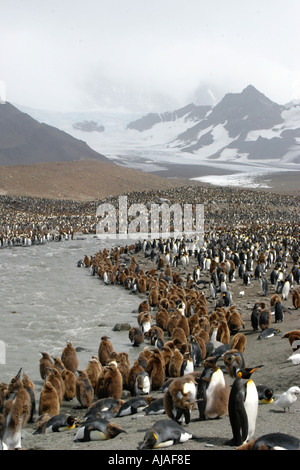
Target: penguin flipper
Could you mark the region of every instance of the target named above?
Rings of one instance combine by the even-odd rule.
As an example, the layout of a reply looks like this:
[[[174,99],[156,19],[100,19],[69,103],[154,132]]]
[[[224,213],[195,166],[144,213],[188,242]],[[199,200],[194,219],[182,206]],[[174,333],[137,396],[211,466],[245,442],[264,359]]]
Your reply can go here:
[[[286,306],[282,305],[284,311],[289,314],[292,315],[292,313]]]
[[[233,435],[233,439],[230,442],[231,445],[240,445],[246,440],[248,433],[248,420],[246,411],[244,405],[245,395],[241,390],[238,394],[238,398],[235,403],[229,403],[229,416]]]

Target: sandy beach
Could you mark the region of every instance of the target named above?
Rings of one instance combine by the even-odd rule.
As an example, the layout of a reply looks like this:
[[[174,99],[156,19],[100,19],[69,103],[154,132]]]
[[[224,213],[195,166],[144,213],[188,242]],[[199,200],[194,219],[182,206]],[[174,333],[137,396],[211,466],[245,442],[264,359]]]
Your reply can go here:
[[[262,296],[259,281],[252,281],[251,285],[245,287],[240,284],[242,280],[238,279],[230,286],[238,311],[242,313],[245,327],[242,331],[247,338],[247,342],[244,356],[247,366],[252,367],[259,365],[264,366],[253,374],[253,379],[256,384],[263,384],[273,389],[274,395],[278,396],[293,385],[299,385],[299,365],[295,365],[286,360],[291,354],[291,349],[287,339],[276,336],[262,340],[257,340],[261,331],[253,331],[250,320],[252,308],[255,302],[260,301],[268,302],[273,293],[271,288],[267,298]],[[118,418],[111,418],[110,421],[118,423],[126,432],[120,434],[112,440],[97,442],[74,442],[75,429],[62,433],[54,433],[47,435],[33,435],[35,424],[26,425],[23,437],[23,444],[25,449],[43,450],[90,450],[123,451],[137,451],[147,430],[158,420],[166,418],[166,415],[158,416],[149,416],[142,412],[137,414]],[[228,416],[213,420],[199,421],[198,410],[193,410],[190,425],[182,425],[201,439],[196,441],[190,439],[187,443],[174,445],[171,450],[175,452],[205,450],[236,450],[225,443],[233,436]],[[274,404],[259,404],[255,437],[280,430],[280,431],[300,438],[299,418],[300,408],[300,401],[296,401],[290,412],[285,412]],[[293,329],[300,329],[300,311],[293,308],[291,297],[284,303],[290,310],[292,314],[285,314],[283,323],[275,325],[272,318],[272,326],[278,326],[283,333]],[[82,420],[87,410],[77,410],[78,403],[76,398],[70,403],[65,402],[61,408],[61,412],[73,415]],[[142,269],[150,268],[149,262],[141,253],[138,259]],[[162,392],[156,391],[149,395],[155,397],[162,397]],[[209,308],[213,309],[215,302],[208,297]],[[137,298],[137,306],[143,298],[140,294]],[[137,355],[141,348],[150,344],[146,342],[136,351]],[[230,386],[234,380],[226,376],[227,380]],[[209,275],[204,275],[203,280],[208,279]],[[239,294],[244,290],[244,295]]]
[[[192,201],[205,203],[206,219],[214,226],[223,227],[225,234],[233,228],[233,217],[235,224],[258,224],[257,228],[277,240],[287,236],[293,226],[298,241],[297,231],[299,214],[299,202],[297,196],[266,192],[212,187],[208,185],[200,189],[195,187],[184,187],[161,191],[152,191],[128,194],[131,202],[155,201],[159,197],[168,197],[170,202],[186,200],[187,194]],[[252,279],[249,286],[244,286],[242,280],[236,274],[236,280],[229,285],[233,298],[233,303],[241,314],[245,326],[242,332],[247,340],[244,357],[248,367],[264,366],[253,374],[253,379],[256,384],[263,384],[273,389],[276,398],[291,386],[299,384],[299,365],[295,365],[287,360],[292,352],[288,340],[277,336],[262,340],[257,340],[261,331],[253,331],[251,324],[251,311],[256,302],[265,302],[267,307],[274,292],[274,286],[270,284],[271,266],[266,273],[269,284],[268,296],[263,296],[259,280]],[[167,415],[155,416],[145,416],[144,411],[127,417],[112,417],[111,421],[118,423],[126,432],[110,440],[93,442],[74,442],[75,429],[60,433],[34,435],[35,423],[28,423],[23,431],[22,445],[25,450],[103,450],[114,453],[118,451],[137,452],[145,434],[152,424],[161,419],[165,419]],[[228,415],[215,420],[199,421],[198,409],[193,409],[191,415],[191,420],[188,425],[182,424],[186,429],[196,435],[199,439],[172,446],[172,452],[185,452],[201,450],[236,450],[226,443],[233,436]],[[259,404],[255,437],[278,431],[300,438],[299,418],[300,401],[296,401],[290,412],[285,412],[274,404]],[[293,329],[300,330],[300,311],[293,308],[292,299],[293,284],[288,298],[283,304],[290,309],[291,314],[285,314],[283,322],[277,325],[283,334]],[[206,297],[208,310],[212,312],[216,305],[216,300],[212,299],[209,288],[210,272],[202,272],[200,287]],[[63,402],[60,413],[73,414],[80,422],[84,417],[86,410],[79,410],[77,399],[75,398],[70,402]],[[10,220],[14,217],[14,207],[21,207],[24,200],[30,206],[30,215],[39,204],[30,199],[16,197],[11,204],[6,205]],[[147,271],[157,266],[142,252],[137,253],[133,251],[128,254],[128,262],[134,254],[141,270]],[[65,215],[69,208],[76,209],[76,222],[80,211],[80,204],[61,202],[57,203],[62,221],[73,219]],[[183,267],[180,263],[176,269],[185,280],[192,271],[198,260],[191,257],[189,267]],[[138,348],[132,348],[132,356],[139,354],[140,350],[150,344],[146,341]],[[136,310],[140,302],[147,298],[147,294],[136,294]],[[161,397],[163,393],[159,390],[149,393],[154,398]],[[289,256],[286,272],[289,273],[294,261]],[[130,321],[130,326],[136,326],[137,313]],[[231,387],[233,380],[225,374],[226,380]],[[36,391],[37,404],[42,381]],[[113,286],[114,293],[123,286]],[[124,400],[131,396],[125,391]],[[91,214],[97,205],[92,203]],[[150,312],[155,319],[155,308]],[[56,206],[52,201],[51,206],[53,211]],[[275,327],[273,315],[271,327]],[[94,223],[91,216],[88,223]],[[109,202],[114,202],[113,198],[109,198]],[[87,211],[86,203],[83,210]],[[97,354],[97,350],[90,353]]]

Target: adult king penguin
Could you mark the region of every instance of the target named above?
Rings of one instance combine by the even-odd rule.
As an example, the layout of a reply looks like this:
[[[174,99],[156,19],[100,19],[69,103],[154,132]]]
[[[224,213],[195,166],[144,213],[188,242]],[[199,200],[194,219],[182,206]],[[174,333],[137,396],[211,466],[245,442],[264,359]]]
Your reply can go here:
[[[233,435],[233,438],[226,444],[233,446],[239,446],[249,441],[249,440],[254,434],[258,409],[258,394],[256,386],[251,377],[253,372],[262,367],[262,364],[253,368],[244,368],[239,371],[230,391],[228,407],[229,411],[229,417]]]

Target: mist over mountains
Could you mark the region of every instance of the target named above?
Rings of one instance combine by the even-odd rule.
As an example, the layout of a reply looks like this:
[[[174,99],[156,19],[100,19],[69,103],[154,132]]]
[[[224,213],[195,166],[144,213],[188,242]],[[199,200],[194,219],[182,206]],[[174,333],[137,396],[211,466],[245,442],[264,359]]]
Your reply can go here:
[[[18,116],[18,110],[10,105],[0,105],[0,157],[2,165],[13,164],[16,160],[31,163],[38,158],[42,161],[76,160],[82,158],[107,158],[125,165],[131,162],[133,167],[139,168],[138,161],[148,159],[157,162],[171,161],[180,164],[234,164],[283,166],[289,164],[291,168],[297,168],[300,161],[300,103],[294,102],[284,105],[280,105],[272,101],[250,84],[241,93],[227,93],[217,105],[196,105],[192,103],[178,109],[159,113],[138,114],[121,110],[98,110],[64,113],[21,108],[27,115]],[[32,129],[25,140],[23,132],[26,126]],[[41,141],[47,142],[48,151],[42,150]],[[18,124],[14,125],[15,118]],[[9,117],[5,116],[4,110]]]
[[[202,158],[216,160],[234,159],[286,161],[300,163],[300,104],[280,105],[272,101],[250,85],[240,93],[228,93],[216,106],[196,106],[192,104],[173,112],[167,112],[160,114],[151,113],[135,121],[128,124],[127,128],[136,130],[145,135],[151,132],[153,136],[160,134],[163,140],[163,128],[175,126],[178,130],[177,135],[167,141],[162,142],[168,147],[193,154],[201,160]],[[179,132],[179,123],[182,130]]]

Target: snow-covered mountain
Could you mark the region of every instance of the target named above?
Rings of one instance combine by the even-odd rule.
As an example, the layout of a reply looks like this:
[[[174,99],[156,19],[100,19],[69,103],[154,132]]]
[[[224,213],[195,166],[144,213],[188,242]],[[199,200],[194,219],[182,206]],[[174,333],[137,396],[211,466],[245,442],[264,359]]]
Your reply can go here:
[[[250,85],[240,93],[232,94],[226,94],[219,104],[213,107],[205,107],[190,105],[171,113],[157,114],[149,114],[134,122],[129,123],[127,128],[136,130],[149,140],[150,134],[156,143],[159,135],[162,143],[168,148],[195,155],[197,161],[209,160],[238,161],[239,159],[258,162],[267,160],[300,163],[300,105],[291,103],[285,106],[274,103]],[[170,129],[174,130],[177,135],[172,137]]]
[[[300,103],[296,101],[283,106],[272,101],[250,84],[242,92],[226,94],[220,102],[214,106],[205,106],[190,104],[179,109],[162,113],[139,114],[115,110],[88,111],[80,113],[58,113],[36,110],[22,109],[36,119],[56,127],[87,143],[92,149],[121,164],[150,171],[159,163],[161,169],[164,164],[207,165],[226,168],[230,165],[235,171],[246,168],[300,169]],[[102,132],[96,132],[74,124],[93,120],[96,128],[101,126]]]

